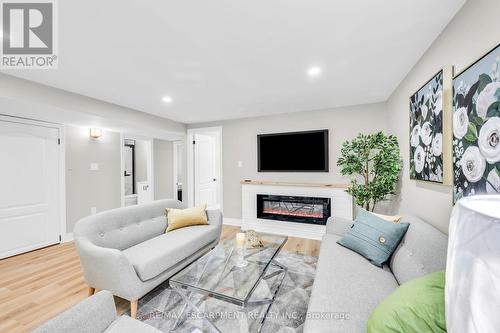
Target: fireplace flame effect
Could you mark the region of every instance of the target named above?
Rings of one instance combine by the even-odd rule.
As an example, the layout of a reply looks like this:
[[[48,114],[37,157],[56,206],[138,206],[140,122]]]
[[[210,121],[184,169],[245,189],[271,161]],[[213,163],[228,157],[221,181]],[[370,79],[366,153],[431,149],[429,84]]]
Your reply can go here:
[[[285,208],[279,207],[267,207],[263,209],[263,213],[280,215],[293,216],[299,217],[318,218],[323,218],[323,215],[321,211],[307,210],[290,210]]]

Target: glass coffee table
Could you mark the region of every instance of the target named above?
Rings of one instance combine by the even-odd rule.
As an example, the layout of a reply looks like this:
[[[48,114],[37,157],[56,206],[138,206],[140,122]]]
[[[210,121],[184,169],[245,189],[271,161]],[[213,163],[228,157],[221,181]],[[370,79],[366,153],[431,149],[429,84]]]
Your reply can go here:
[[[221,242],[212,250],[170,278],[169,284],[181,297],[185,303],[171,330],[177,329],[184,322],[182,318],[189,306],[196,313],[216,332],[222,332],[212,320],[212,316],[201,311],[199,305],[210,297],[236,305],[243,315],[255,307],[266,306],[264,314],[259,316],[258,332],[260,332],[266,316],[277,294],[286,275],[287,268],[281,265],[275,258],[289,237],[284,236],[265,234],[259,234],[263,247],[254,248],[246,245],[243,250],[235,247],[235,237]],[[260,297],[253,292],[263,283],[267,283],[266,287],[269,291],[265,297]]]

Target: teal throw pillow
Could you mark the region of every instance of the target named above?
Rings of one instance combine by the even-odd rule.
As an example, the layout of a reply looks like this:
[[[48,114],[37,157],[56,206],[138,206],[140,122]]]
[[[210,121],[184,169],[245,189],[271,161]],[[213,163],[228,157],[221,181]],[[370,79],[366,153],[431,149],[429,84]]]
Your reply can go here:
[[[380,267],[387,262],[409,227],[409,223],[394,223],[383,219],[361,208],[357,215],[354,225],[337,243],[356,252],[369,260],[373,264]]]

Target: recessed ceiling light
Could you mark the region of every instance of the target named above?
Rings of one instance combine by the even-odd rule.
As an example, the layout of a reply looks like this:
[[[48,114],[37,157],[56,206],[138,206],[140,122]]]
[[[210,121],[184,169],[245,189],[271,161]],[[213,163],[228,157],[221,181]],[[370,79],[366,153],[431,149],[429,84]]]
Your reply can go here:
[[[314,67],[310,67],[307,71],[307,73],[310,77],[314,77],[318,76],[322,73],[322,69],[321,68],[317,66],[312,66]]]
[[[169,104],[173,102],[173,101],[172,97],[168,96],[164,96],[162,99],[162,101]]]

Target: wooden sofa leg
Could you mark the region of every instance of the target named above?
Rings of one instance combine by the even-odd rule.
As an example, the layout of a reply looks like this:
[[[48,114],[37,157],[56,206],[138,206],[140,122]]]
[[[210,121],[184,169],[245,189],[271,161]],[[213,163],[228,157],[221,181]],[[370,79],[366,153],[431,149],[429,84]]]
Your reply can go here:
[[[136,319],[137,315],[137,313],[138,301],[131,301],[130,304],[131,314],[131,318]]]
[[[95,292],[95,288],[91,287],[88,287],[88,296],[92,296]]]

